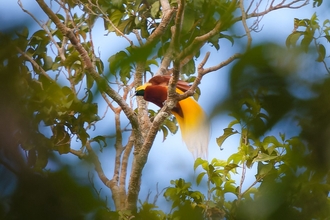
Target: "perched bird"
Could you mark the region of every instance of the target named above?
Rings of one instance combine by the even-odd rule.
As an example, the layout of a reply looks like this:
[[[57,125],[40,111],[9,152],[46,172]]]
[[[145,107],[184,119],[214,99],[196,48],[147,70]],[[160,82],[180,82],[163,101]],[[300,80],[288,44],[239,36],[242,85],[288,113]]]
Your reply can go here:
[[[175,107],[171,110],[173,114],[176,118],[180,127],[183,141],[186,143],[188,149],[193,155],[195,159],[199,157],[207,159],[208,153],[209,131],[209,126],[208,121],[206,115],[201,107],[191,96],[186,99],[179,101]],[[145,100],[153,103],[160,107],[163,107],[164,103],[167,99],[168,88],[168,84],[171,76],[167,75],[158,75],[151,78],[148,82],[143,85],[136,88],[136,96],[143,96]],[[190,88],[190,86],[187,82],[179,80],[176,87],[176,93],[182,94]]]

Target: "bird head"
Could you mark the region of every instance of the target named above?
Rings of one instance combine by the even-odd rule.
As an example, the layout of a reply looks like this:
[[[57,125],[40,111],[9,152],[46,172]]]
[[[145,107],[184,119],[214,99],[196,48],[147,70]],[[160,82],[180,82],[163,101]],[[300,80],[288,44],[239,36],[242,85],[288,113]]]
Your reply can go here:
[[[145,90],[147,86],[151,85],[151,83],[145,83],[145,84],[140,86],[136,88],[135,96],[144,96]]]

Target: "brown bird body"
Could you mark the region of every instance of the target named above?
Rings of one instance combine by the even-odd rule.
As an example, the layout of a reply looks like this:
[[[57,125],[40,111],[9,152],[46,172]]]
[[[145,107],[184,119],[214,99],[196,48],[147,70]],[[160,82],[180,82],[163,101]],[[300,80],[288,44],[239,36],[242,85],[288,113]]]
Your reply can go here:
[[[199,105],[193,98],[189,97],[189,98],[182,100],[178,102],[177,106],[172,109],[172,113],[176,118],[178,122],[179,126],[181,130],[182,137],[187,146],[188,150],[190,150],[196,159],[198,157],[207,158],[207,153],[209,137],[209,126],[206,115],[203,110]],[[164,103],[167,99],[168,88],[168,84],[171,76],[165,76],[157,75],[152,78],[145,84],[141,86],[136,89],[136,96],[143,96],[145,100],[153,103],[160,107],[163,107]],[[182,94],[190,88],[190,86],[187,82],[179,80],[177,84],[176,93]]]

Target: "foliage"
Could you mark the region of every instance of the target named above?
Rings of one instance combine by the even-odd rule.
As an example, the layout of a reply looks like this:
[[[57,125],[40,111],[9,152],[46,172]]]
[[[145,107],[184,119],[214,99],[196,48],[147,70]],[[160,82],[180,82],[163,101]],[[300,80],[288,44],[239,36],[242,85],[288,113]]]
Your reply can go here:
[[[295,47],[301,37],[300,45],[303,50],[307,53],[310,48],[311,43],[316,49],[318,55],[315,61],[323,63],[328,73],[330,73],[330,69],[327,64],[325,58],[326,60],[326,48],[324,44],[330,43],[330,20],[328,19],[324,20],[321,27],[318,18],[315,12],[310,19],[302,19],[294,18],[294,29],[293,33],[289,35],[286,41],[287,47]],[[321,4],[321,2],[318,3]]]
[[[36,21],[41,28],[33,33],[28,27],[12,29],[0,34],[0,153],[1,170],[6,178],[0,179],[0,186],[15,182],[15,187],[5,192],[0,205],[0,218],[9,219],[27,218],[40,219],[81,219],[85,218],[108,219],[324,219],[329,216],[329,133],[329,78],[324,76],[318,80],[304,80],[303,63],[313,67],[320,62],[329,74],[327,47],[330,41],[329,33],[330,25],[329,18],[321,22],[315,13],[310,19],[294,19],[294,31],[287,37],[285,49],[275,44],[252,45],[251,33],[258,31],[259,19],[274,10],[300,8],[306,5],[308,1],[271,1],[263,12],[260,7],[261,1],[257,4],[235,0],[188,1],[124,0],[109,1],[101,0],[61,0],[47,4],[42,0],[36,0],[39,6],[48,17],[48,21],[42,22],[18,1],[20,8]],[[221,109],[227,111],[232,120],[226,128],[217,129],[218,137],[216,142],[222,150],[230,138],[239,137],[237,151],[225,160],[214,158],[210,161],[198,158],[193,166],[197,175],[193,184],[181,178],[171,181],[162,196],[172,205],[168,215],[154,203],[139,200],[139,195],[142,172],[157,132],[162,132],[164,142],[169,133],[175,134],[179,130],[174,116],[167,117],[172,103],[192,95],[196,97],[201,94],[198,85],[206,74],[219,70],[228,64],[232,64],[229,80],[230,92],[224,103],[216,101],[214,115],[222,114]],[[169,92],[168,100],[160,111],[150,110],[144,100],[133,97],[134,89],[155,74],[172,74],[174,85],[178,77],[192,83],[190,91],[180,95]],[[107,208],[107,203],[100,198],[100,192],[91,180],[89,188],[77,183],[72,174],[57,162],[58,158],[63,158],[64,154],[72,155],[94,166],[98,178],[111,193],[113,207]],[[108,57],[107,61],[101,59],[94,45],[93,30],[100,20],[103,24],[105,32],[124,38],[127,44],[125,48]],[[210,53],[205,50],[220,50],[224,40],[235,46],[244,42],[242,47],[233,50],[224,61],[205,69]],[[107,160],[113,164],[113,177],[108,176],[103,170],[105,165],[96,151],[102,152],[105,147],[114,149],[114,155],[107,155]],[[238,24],[244,27],[244,39],[233,27]],[[111,125],[99,133],[95,129],[110,121]],[[255,175],[252,183],[247,181],[246,175],[252,171]],[[321,7],[323,0],[313,0],[313,7]],[[299,85],[304,83],[303,94],[298,94]],[[294,121],[297,125],[289,127],[284,123]],[[247,20],[253,21],[250,27]],[[198,186],[203,189],[193,190]]]

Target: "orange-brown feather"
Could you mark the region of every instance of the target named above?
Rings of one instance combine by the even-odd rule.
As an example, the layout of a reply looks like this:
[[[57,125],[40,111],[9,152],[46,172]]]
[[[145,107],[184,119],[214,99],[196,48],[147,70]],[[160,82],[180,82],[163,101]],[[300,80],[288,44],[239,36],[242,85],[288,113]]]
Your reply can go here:
[[[167,99],[167,86],[154,85],[150,85],[145,88],[144,97],[145,100],[153,103],[160,107],[163,107],[164,103]],[[182,117],[183,117],[183,113],[179,104],[179,102],[176,107],[172,109],[172,111],[177,113],[178,114]]]
[[[171,77],[172,76],[166,75],[159,75],[152,77],[148,82],[152,84],[153,85],[168,86],[169,81]],[[186,92],[190,87],[190,86],[187,82],[180,80],[179,80],[177,84],[177,88],[184,92]]]

